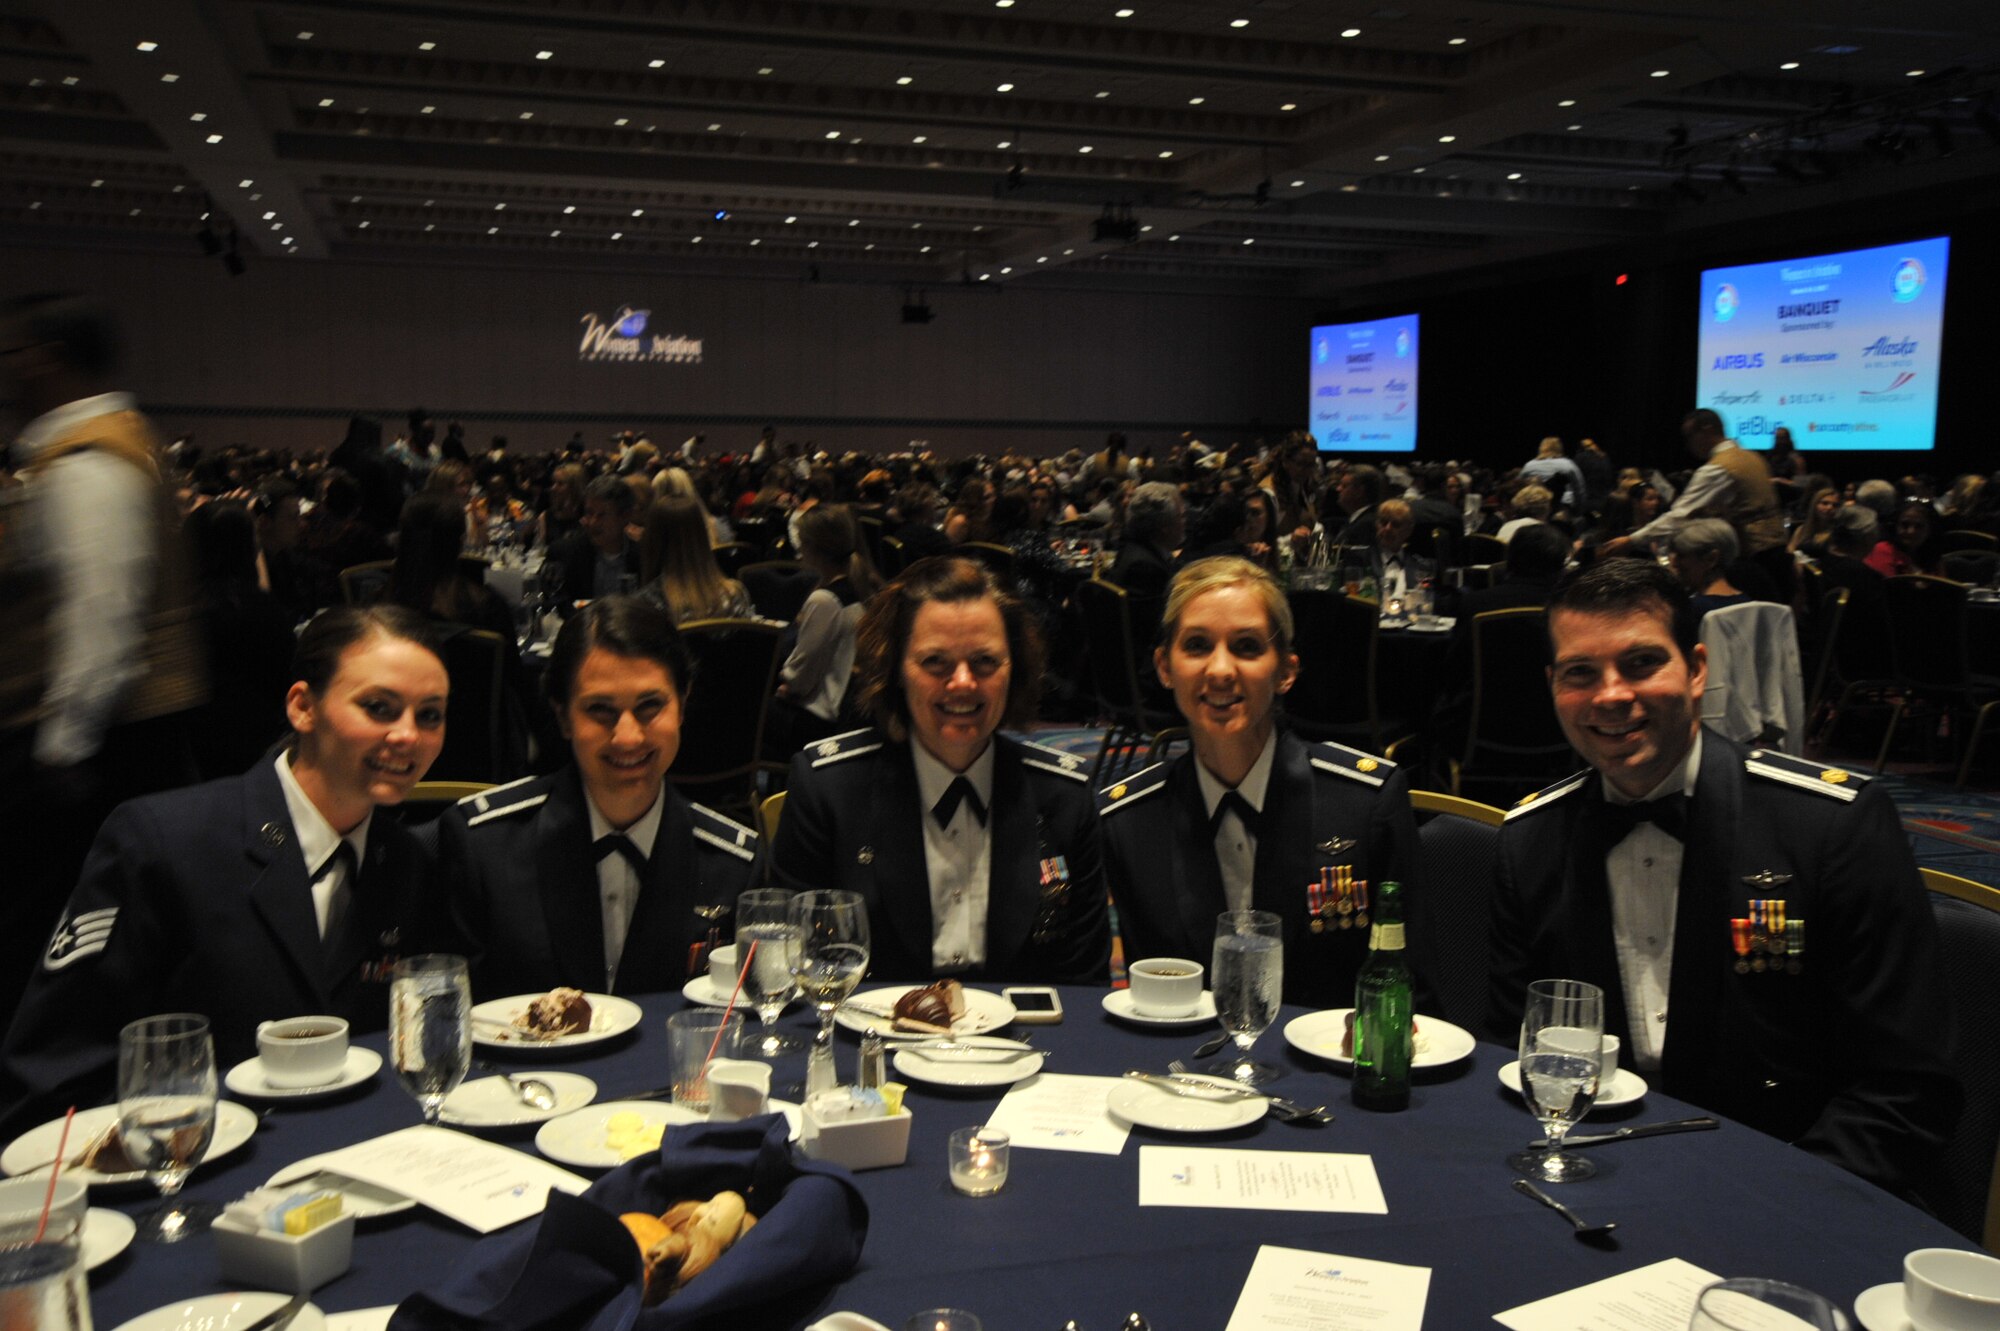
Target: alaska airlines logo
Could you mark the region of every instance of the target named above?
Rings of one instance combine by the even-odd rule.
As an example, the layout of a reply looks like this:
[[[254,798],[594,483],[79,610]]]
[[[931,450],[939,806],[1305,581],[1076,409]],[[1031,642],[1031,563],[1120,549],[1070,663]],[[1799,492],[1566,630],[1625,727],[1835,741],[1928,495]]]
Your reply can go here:
[[[1877,338],[1875,342],[1862,348],[1861,353],[1865,357],[1887,357],[1906,356],[1914,354],[1919,344],[1914,338],[1892,342],[1884,336]]]
[[[669,363],[694,364],[703,361],[703,343],[699,338],[648,332],[650,311],[625,305],[608,322],[593,312],[582,315],[580,321],[584,330],[579,346],[579,360],[584,362]]]
[[[1914,372],[1906,371],[1901,373],[1888,385],[1884,388],[1876,390],[1860,390],[1858,396],[1873,397],[1879,397],[1891,393],[1909,383],[1916,377]]]
[[[1907,303],[1916,299],[1923,291],[1927,279],[1925,267],[1918,259],[1911,257],[1899,261],[1892,277],[1892,298],[1899,303]]]
[[[1386,381],[1382,386],[1384,393],[1408,393],[1408,382],[1392,379]]]
[[[1762,368],[1764,364],[1764,356],[1762,352],[1757,353],[1720,355],[1715,358],[1713,368],[1718,371]]]
[[[1740,297],[1735,287],[1727,282],[1718,286],[1712,299],[1712,311],[1716,321],[1725,323],[1731,320],[1740,307]]]

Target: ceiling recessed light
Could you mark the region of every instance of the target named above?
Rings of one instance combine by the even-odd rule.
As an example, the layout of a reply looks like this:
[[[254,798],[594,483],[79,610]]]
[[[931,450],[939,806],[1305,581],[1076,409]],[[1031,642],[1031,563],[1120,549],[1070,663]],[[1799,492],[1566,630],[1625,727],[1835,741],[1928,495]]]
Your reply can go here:
[[[927,245],[920,247],[920,253],[930,253],[932,248],[930,245]]]
[[[1291,182],[1291,188],[1304,188],[1307,183],[1303,180],[1295,180]]]
[[[207,117],[206,112],[195,112],[190,115],[191,122],[199,123],[205,121]]]
[[[1074,248],[1066,248],[1063,252],[1066,257],[1074,254]]]
[[[178,82],[180,76],[176,73],[169,72],[161,75],[160,81],[171,84],[172,83]]]
[[[206,137],[206,142],[211,145],[218,144],[223,141],[224,136],[220,134],[211,134]]]
[[[1925,75],[1926,70],[1922,69],[1913,69],[1906,72],[1906,77],[1921,77]]]
[[[816,240],[807,242],[807,248],[810,249],[819,247],[820,242]]]
[[[421,114],[433,114],[437,108],[433,105],[427,105],[421,108]]]
[[[1177,242],[1180,238],[1178,234],[1170,234],[1168,238],[1169,242]]]
[[[997,91],[1003,93],[1007,93],[1014,90],[1015,85],[1010,82],[1003,82],[997,86]]]
[[[149,53],[158,50],[158,44],[151,41],[141,41],[136,44],[136,49],[141,52]]]
[[[1001,8],[1006,8],[1013,7],[1015,0],[995,0],[996,7]]]
[[[294,238],[289,237],[284,237],[281,243],[286,246],[291,246],[295,244]]]
[[[535,54],[535,59],[542,61],[546,61],[552,59],[554,54],[553,50],[540,50]]]
[[[358,222],[358,228],[362,229],[366,229],[371,225],[370,221],[365,219]]]
[[[1140,229],[1142,233],[1150,233],[1153,229],[1152,225],[1148,224],[1149,225],[1142,225]]]
[[[1411,169],[1413,174],[1424,174],[1427,168],[1419,166],[1419,167]]]
[[[617,241],[622,239],[623,233],[621,232],[612,232],[610,238],[612,241]]]
[[[1447,134],[1439,136],[1438,141],[1442,144],[1448,144],[1456,141],[1456,135]]]
[[[275,219],[276,215],[275,211],[267,211],[262,215],[264,220],[269,221]]]
[[[912,143],[920,145],[927,142],[927,136],[923,135],[913,136]]]
[[[297,35],[297,39],[303,41],[308,41],[313,39],[315,35],[313,31],[300,31]]]
[[[1254,238],[1245,238],[1241,243],[1246,246],[1254,244]]]
[[[1283,112],[1289,112],[1297,110],[1297,104],[1289,102],[1281,105],[1280,110]]]
[[[535,114],[531,111],[524,111],[520,113],[519,118],[524,121],[532,119]]]
[[[696,235],[691,238],[691,243],[702,243],[703,239],[702,235]]]
[[[749,241],[750,246],[756,246],[761,244],[761,238],[753,237]]]
[[[1448,45],[1453,46],[1460,46],[1466,44],[1467,39],[1463,37],[1455,37],[1448,40]]]
[[[1795,61],[1791,61],[1780,64],[1780,69],[1786,71],[1795,70],[1800,68],[1800,62]]]
[[[91,185],[92,188],[101,188],[105,183],[102,178],[97,178],[92,180]]]
[[[494,235],[498,233],[499,229],[497,226],[490,226],[487,232],[488,235]]]
[[[665,60],[656,58],[648,62],[648,67],[652,69],[658,69],[663,68],[665,64]]]
[[[1579,131],[1584,127],[1579,123],[1572,123],[1565,128],[1570,131]]]
[[[254,185],[254,180],[248,178],[239,181],[239,188],[249,189]]]
[[[1355,38],[1361,36],[1361,30],[1358,28],[1349,28],[1342,31],[1340,35],[1344,38]]]
[[[331,98],[322,98],[317,105],[321,108],[332,108],[335,104],[335,100]]]
[[[770,76],[775,72],[773,67],[760,67],[757,72],[762,76]]]
[[[1663,69],[1651,71],[1651,77],[1656,78],[1661,78],[1668,77],[1672,71]]]
[[[576,209],[575,205],[567,205],[563,210],[564,215],[572,215],[575,213]]]
[[[787,215],[784,220],[785,224],[795,224],[797,220],[796,215]]]
[[[1558,102],[1558,108],[1564,108],[1573,107],[1576,103],[1575,99],[1563,99]]]
[[[1197,106],[1205,103],[1205,97],[1197,96],[1189,99],[1189,105]]]
[[[860,226],[860,219],[850,219],[848,226],[851,228]]]
[[[506,207],[505,201],[494,204],[494,211],[504,211]]]
[[[1161,160],[1169,159],[1175,154],[1170,150],[1160,151],[1158,155]]]
[[[1098,99],[1106,99],[1111,95],[1109,90],[1101,90],[1095,93],[1095,97]]]
[[[722,126],[719,122],[711,123],[706,127],[709,132],[717,132],[721,130]]]
[[[1122,19],[1134,16],[1136,11],[1130,8],[1123,8],[1115,11],[1115,17]]]
[[[419,44],[419,51],[427,52],[435,50],[437,44],[432,41],[424,41]]]
[[[1004,275],[1010,274],[1013,270],[1011,266],[1003,266],[1000,270],[1001,274]]]
[[[644,213],[644,209],[635,208],[631,215],[635,218],[643,217]]]
[[[1093,147],[1090,145],[1083,145],[1078,148],[1079,153],[1087,154],[1093,151]]]
[[[431,232],[435,230],[435,223],[431,224],[427,224],[423,227],[425,232]]]
[[[1388,154],[1377,154],[1373,160],[1379,163],[1388,161],[1390,159]]]
[[[1238,18],[1230,21],[1230,27],[1240,29],[1249,26],[1249,19]]]
[[[825,135],[826,140],[837,140],[841,135],[840,131],[836,130],[834,131],[828,131]]]
[[[630,124],[629,119],[621,117],[614,121],[614,127],[624,127]]]
[[[1511,181],[1518,181],[1523,178],[1523,174],[1519,172],[1512,172],[1507,175],[1507,179]]]
[[[1012,141],[999,141],[996,146],[997,149],[1002,150],[1009,149],[1012,145]]]
[[[909,86],[913,81],[912,76],[899,76],[896,81],[898,86]]]
[[[1359,187],[1356,184],[1350,183],[1341,186],[1341,192],[1357,192]]]

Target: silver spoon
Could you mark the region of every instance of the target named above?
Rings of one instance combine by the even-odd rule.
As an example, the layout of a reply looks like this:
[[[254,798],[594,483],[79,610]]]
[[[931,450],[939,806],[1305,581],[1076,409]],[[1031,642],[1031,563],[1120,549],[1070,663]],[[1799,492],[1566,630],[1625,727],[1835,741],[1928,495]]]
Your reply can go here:
[[[558,1102],[558,1095],[553,1085],[538,1077],[507,1072],[490,1064],[482,1064],[481,1069],[505,1079],[522,1103],[532,1108],[545,1111],[555,1108]]]
[[[1231,1038],[1229,1033],[1225,1030],[1199,1046],[1190,1057],[1197,1060],[1211,1056],[1220,1050]]]
[[[1557,1212],[1572,1224],[1577,1238],[1586,1241],[1597,1241],[1607,1238],[1617,1227],[1616,1222],[1606,1222],[1596,1225],[1588,1224],[1563,1204],[1526,1179],[1518,1178],[1511,1183],[1514,1189],[1536,1200]]]

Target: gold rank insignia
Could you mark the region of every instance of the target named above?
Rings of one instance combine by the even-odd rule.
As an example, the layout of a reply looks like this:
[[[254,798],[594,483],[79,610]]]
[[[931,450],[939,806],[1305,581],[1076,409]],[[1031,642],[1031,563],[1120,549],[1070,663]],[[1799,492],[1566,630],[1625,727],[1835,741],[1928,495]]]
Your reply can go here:
[[[1522,796],[1516,803],[1516,807],[1525,806],[1531,803],[1536,799],[1538,792],[1531,792]]]
[[[1365,773],[1377,770],[1379,763],[1373,757],[1362,757],[1354,764],[1357,770]]]
[[[1851,779],[1847,771],[1839,769],[1825,769],[1820,774],[1820,779],[1824,782],[1837,785],[1845,783]]]
[[[1110,790],[1110,797],[1115,800],[1124,797],[1127,792],[1128,788],[1125,784],[1119,784]]]

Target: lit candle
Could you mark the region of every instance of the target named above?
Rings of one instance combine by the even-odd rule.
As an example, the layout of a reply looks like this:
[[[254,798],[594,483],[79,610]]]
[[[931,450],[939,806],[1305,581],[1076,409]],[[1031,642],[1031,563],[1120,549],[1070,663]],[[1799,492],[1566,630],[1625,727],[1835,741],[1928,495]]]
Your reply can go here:
[[[955,1189],[969,1196],[984,1196],[998,1192],[1005,1184],[1008,1172],[1010,1139],[1005,1133],[982,1127],[958,1129],[951,1135],[948,1156],[949,1175]]]

